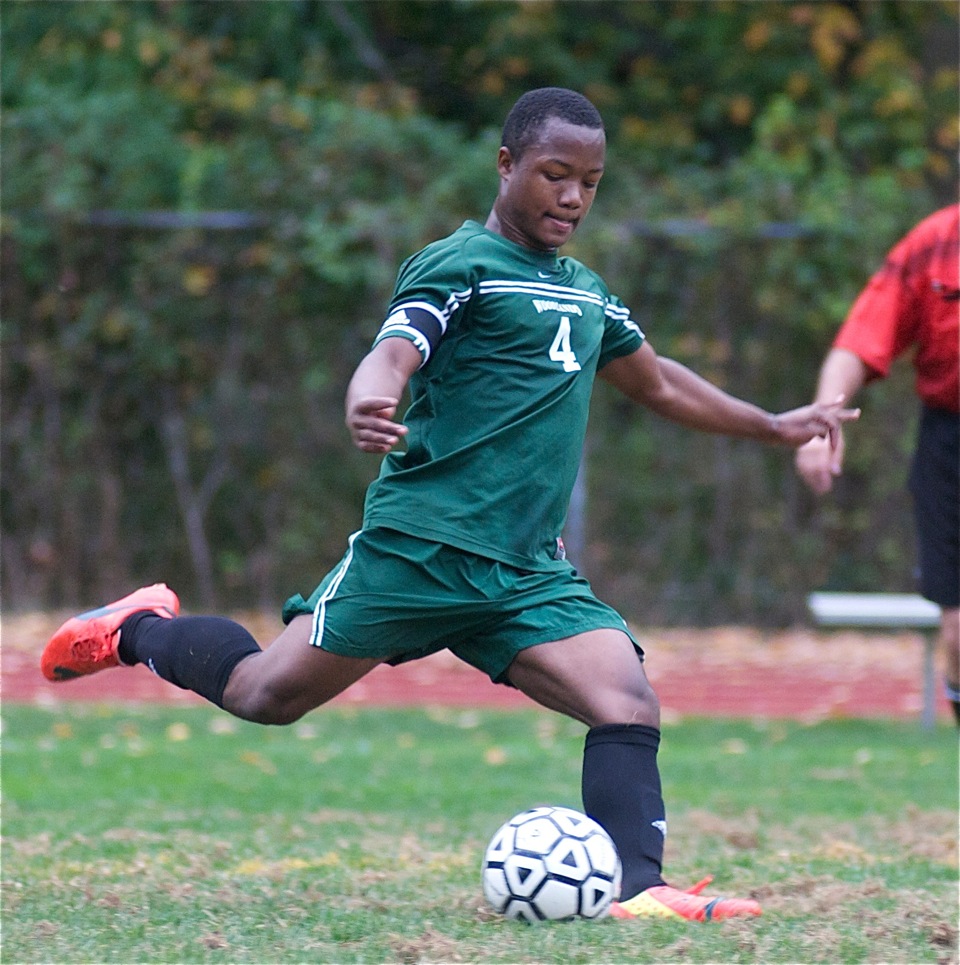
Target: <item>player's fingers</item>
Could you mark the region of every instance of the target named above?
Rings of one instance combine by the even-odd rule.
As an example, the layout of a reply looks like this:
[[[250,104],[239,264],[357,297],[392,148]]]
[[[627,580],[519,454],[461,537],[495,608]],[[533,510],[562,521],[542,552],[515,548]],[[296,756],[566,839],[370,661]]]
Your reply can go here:
[[[364,414],[374,414],[383,411],[391,413],[395,411],[399,400],[391,397],[368,397],[357,400],[354,406],[356,412]]]
[[[396,443],[400,436],[399,432],[388,429],[375,429],[369,428],[361,428],[356,431],[355,436],[359,441],[374,444],[383,444],[392,445]]]
[[[358,448],[365,452],[388,452],[396,443],[398,439],[368,439],[358,438],[355,441]]]
[[[367,410],[360,408],[358,404],[348,413],[346,421],[353,434],[366,433],[380,433],[390,435],[404,435],[407,431],[407,426],[392,420],[393,408],[383,408]]]
[[[406,434],[408,430],[406,426],[393,423],[388,420],[370,420],[363,423],[355,424],[352,432],[355,443],[361,450],[371,452],[386,452],[398,443],[399,439]]]
[[[833,476],[828,472],[821,472],[816,475],[813,481],[813,488],[815,493],[820,496],[824,495],[831,490],[833,482]]]
[[[818,495],[822,495],[828,491],[832,485],[832,478],[830,472],[821,467],[804,466],[800,471],[801,477],[814,494]]]
[[[833,417],[842,422],[852,421],[858,419],[861,411],[860,408],[844,408],[843,404],[846,400],[846,395],[840,394],[833,403],[825,404],[824,409]]]
[[[354,420],[356,425],[360,428],[368,431],[377,432],[384,432],[394,434],[398,432],[406,432],[406,426],[401,423],[393,421],[389,416],[382,413],[376,413],[371,415],[358,417]]]

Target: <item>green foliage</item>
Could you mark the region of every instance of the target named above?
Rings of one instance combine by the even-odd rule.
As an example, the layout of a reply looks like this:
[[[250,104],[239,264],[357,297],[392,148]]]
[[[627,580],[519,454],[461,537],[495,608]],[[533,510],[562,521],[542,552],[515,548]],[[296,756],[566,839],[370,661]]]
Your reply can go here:
[[[483,903],[479,872],[484,846],[503,819],[538,802],[577,806],[583,727],[542,711],[327,709],[285,729],[241,723],[212,708],[113,707],[78,704],[48,710],[7,703],[4,707],[4,959],[27,962],[270,962],[473,961],[790,962],[941,961],[956,955],[956,736],[951,725],[927,732],[912,722],[829,721],[810,727],[782,721],[691,720],[665,727],[661,756],[670,825],[666,861],[671,880],[690,883],[713,870],[718,892],[758,895],[766,911],[761,919],[694,926],[676,921],[558,923],[532,928],[498,919]]]
[[[276,603],[294,590],[308,591],[341,552],[376,466],[349,447],[341,416],[345,383],[379,325],[399,262],[467,217],[484,218],[496,189],[494,161],[502,117],[520,91],[545,83],[577,87],[594,99],[607,120],[610,164],[592,219],[569,250],[601,271],[632,308],[655,346],[768,409],[806,402],[831,333],[889,245],[922,216],[956,194],[956,10],[948,3],[515,2],[77,3],[25,0],[2,6],[2,310],[3,476],[1,490],[3,601],[21,607],[115,597],[118,587],[166,577],[195,603]],[[633,618],[673,621],[794,620],[811,585],[905,589],[911,584],[910,523],[899,484],[913,426],[905,377],[866,397],[878,416],[855,430],[847,487],[818,509],[798,489],[785,454],[674,432],[599,391],[592,438],[588,540],[579,558],[598,590]]]

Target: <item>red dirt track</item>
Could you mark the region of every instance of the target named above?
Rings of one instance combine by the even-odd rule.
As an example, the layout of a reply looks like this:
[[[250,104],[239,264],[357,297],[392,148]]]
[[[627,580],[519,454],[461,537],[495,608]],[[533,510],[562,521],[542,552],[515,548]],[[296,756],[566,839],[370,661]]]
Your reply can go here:
[[[919,718],[922,705],[923,638],[917,633],[877,634],[808,631],[764,632],[749,628],[724,627],[705,630],[635,630],[645,651],[647,673],[660,698],[665,720],[681,716],[775,717],[814,721],[830,717],[867,717]],[[140,666],[58,684],[47,682],[39,672],[39,655],[47,639],[70,614],[33,614],[6,615],[0,624],[0,699],[51,706],[64,701],[202,703],[201,699],[164,682]],[[334,703],[377,706],[428,705],[510,707],[532,706],[529,700],[511,688],[494,685],[487,678],[446,652],[395,668],[379,667],[341,696]],[[240,614],[236,616],[264,646],[282,629],[274,616],[260,614]],[[940,691],[938,674],[937,713],[940,719],[950,717],[949,706]]]

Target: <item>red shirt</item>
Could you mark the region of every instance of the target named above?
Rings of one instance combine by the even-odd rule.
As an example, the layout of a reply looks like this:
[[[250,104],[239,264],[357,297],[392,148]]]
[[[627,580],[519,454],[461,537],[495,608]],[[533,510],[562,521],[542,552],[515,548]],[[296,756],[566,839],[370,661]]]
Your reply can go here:
[[[872,277],[853,305],[834,342],[834,347],[854,352],[868,367],[874,377],[887,377],[893,360],[912,346],[917,346],[913,361],[918,396],[929,406],[956,412],[960,409],[960,297],[960,205],[951,205],[926,218],[907,234],[888,254],[883,265]]]

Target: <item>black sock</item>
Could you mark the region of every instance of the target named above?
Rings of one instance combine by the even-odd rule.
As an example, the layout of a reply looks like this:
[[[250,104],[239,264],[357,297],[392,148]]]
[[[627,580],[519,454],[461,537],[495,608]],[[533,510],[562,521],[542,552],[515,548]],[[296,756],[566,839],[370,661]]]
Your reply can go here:
[[[623,867],[622,897],[626,900],[653,886],[664,884],[661,874],[666,831],[665,812],[657,761],[660,733],[656,728],[634,724],[594,726],[586,735],[582,781],[582,796],[586,814],[606,829],[618,849]]]
[[[164,618],[148,611],[138,611],[122,622],[118,654],[124,664],[144,663],[157,675],[183,689],[191,690],[222,708],[223,693],[231,672],[244,657],[262,650],[245,627],[225,618],[204,616]]]

